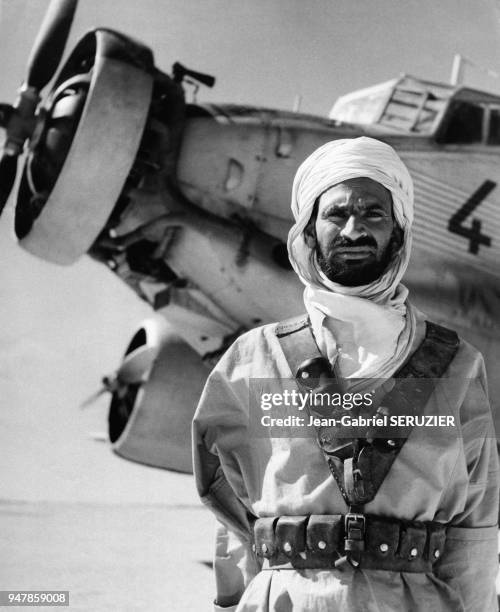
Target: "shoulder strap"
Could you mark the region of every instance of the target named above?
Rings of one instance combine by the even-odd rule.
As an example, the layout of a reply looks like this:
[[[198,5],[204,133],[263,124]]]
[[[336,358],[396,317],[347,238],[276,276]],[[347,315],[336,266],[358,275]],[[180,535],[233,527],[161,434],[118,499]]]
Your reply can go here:
[[[458,349],[459,343],[459,338],[455,331],[446,328],[430,321],[426,321],[426,330],[424,339],[416,351],[411,355],[409,359],[394,376],[398,378],[440,378],[448,368]]]
[[[293,376],[300,379],[303,372],[307,372],[308,378],[319,379],[314,365],[318,366],[320,363],[320,369],[326,371],[332,375],[330,366],[327,360],[321,354],[314,338],[308,315],[304,314],[284,321],[276,325],[275,332],[285,357],[288,363]]]
[[[425,337],[421,344],[402,367],[394,374],[394,378],[438,378],[442,376],[449,366],[458,349],[459,339],[456,332],[445,327],[426,320]],[[286,359],[294,376],[296,376],[299,369],[302,364],[316,358],[322,357],[313,335],[308,315],[304,314],[286,320],[276,325],[275,332]]]
[[[333,476],[347,504],[358,507],[371,501],[375,496],[407,438],[395,440],[377,440],[377,444],[370,442],[368,431],[366,438],[352,440],[346,453],[347,439],[335,439],[334,428],[320,427],[318,431],[318,441]],[[385,409],[391,415],[408,409],[414,415],[420,415],[435,387],[427,380],[440,378],[448,368],[458,349],[459,339],[455,332],[432,322],[426,322],[426,332],[423,342],[394,376],[396,380],[393,388],[383,399]],[[321,355],[314,339],[308,318],[304,315],[278,324],[275,331],[284,354],[295,377],[299,379],[320,379],[318,372],[328,372],[330,377],[334,376],[331,366]],[[416,379],[410,390],[402,381],[409,378]],[[424,382],[419,383],[419,379],[428,379]]]
[[[309,327],[309,318],[307,314],[303,314],[285,320],[276,324],[275,333],[280,338],[285,337],[302,329]]]

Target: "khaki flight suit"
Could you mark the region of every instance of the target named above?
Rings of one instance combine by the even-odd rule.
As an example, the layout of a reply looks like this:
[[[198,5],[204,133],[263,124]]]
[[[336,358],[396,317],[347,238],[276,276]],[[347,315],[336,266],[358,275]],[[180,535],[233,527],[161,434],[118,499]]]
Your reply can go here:
[[[368,514],[412,521],[438,521],[449,525],[444,553],[430,573],[417,573],[354,569],[348,564],[342,569],[261,569],[261,561],[252,550],[251,519],[257,517],[320,514],[344,514],[349,510],[331,475],[315,437],[265,437],[252,435],[250,411],[261,411],[248,390],[253,378],[281,379],[293,377],[274,331],[276,325],[266,325],[241,336],[225,354],[209,377],[193,422],[195,475],[200,496],[220,520],[215,551],[216,609],[259,611],[359,612],[422,611],[485,612],[497,610],[495,587],[497,565],[498,461],[486,386],[483,359],[473,347],[461,340],[458,352],[425,408],[424,414],[454,414],[456,426],[439,428],[431,437],[423,426],[414,428],[373,500],[363,509]],[[416,349],[423,338],[424,318],[418,314],[418,330],[412,350]]]

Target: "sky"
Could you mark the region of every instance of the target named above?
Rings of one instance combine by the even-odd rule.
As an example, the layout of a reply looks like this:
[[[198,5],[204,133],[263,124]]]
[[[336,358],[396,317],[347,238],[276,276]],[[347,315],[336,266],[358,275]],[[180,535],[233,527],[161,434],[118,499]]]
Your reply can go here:
[[[215,89],[199,91],[199,100],[213,100],[291,109],[297,95],[302,96],[302,111],[326,115],[336,97],[350,91],[390,79],[403,72],[431,80],[449,80],[454,53],[460,53],[482,67],[500,70],[500,52],[498,32],[498,16],[494,0],[379,0],[166,0],[144,0],[140,2],[101,0],[81,0],[78,7],[69,46],[90,28],[98,26],[111,27],[137,38],[153,49],[157,66],[167,73],[176,60],[196,70],[213,74],[217,79]],[[1,0],[0,55],[4,60],[4,72],[0,90],[1,99],[10,100],[21,77],[31,44],[48,1],[43,0]],[[466,80],[469,85],[500,92],[500,81],[474,68],[467,68]]]

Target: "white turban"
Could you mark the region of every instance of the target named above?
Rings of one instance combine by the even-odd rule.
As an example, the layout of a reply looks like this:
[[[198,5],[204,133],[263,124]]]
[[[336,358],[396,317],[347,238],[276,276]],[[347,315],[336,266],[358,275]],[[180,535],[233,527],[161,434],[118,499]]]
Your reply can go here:
[[[288,235],[288,251],[292,266],[304,284],[323,288],[338,293],[371,299],[377,303],[386,303],[393,295],[408,265],[411,247],[411,226],[413,219],[413,183],[408,171],[392,147],[380,141],[367,137],[361,137],[353,139],[341,139],[326,143],[311,154],[301,165],[297,171],[293,185],[291,206],[295,222]],[[319,270],[314,251],[306,244],[304,232],[312,213],[317,198],[327,190],[340,182],[357,177],[367,177],[381,184],[391,192],[393,204],[393,211],[396,222],[403,231],[403,246],[396,260],[380,278],[367,285],[356,287],[349,287],[332,282]]]
[[[318,345],[331,363],[336,363],[343,378],[383,378],[391,375],[407,358],[415,333],[415,318],[411,307],[406,302],[408,291],[400,282],[408,264],[411,247],[411,226],[413,219],[413,184],[407,169],[392,147],[380,141],[367,137],[330,141],[315,151],[301,164],[294,179],[291,206],[296,221],[288,235],[288,251],[292,266],[305,285],[304,300]],[[304,233],[318,197],[330,188],[344,181],[360,177],[367,177],[381,184],[389,190],[392,196],[394,218],[403,232],[402,246],[381,276],[367,285],[350,287],[329,280],[319,267],[314,249],[307,244]]]

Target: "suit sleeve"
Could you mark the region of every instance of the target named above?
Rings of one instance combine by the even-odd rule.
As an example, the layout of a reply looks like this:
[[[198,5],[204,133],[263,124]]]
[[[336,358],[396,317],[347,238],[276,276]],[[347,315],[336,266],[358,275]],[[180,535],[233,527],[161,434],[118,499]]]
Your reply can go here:
[[[214,569],[216,584],[216,599],[214,603],[214,610],[234,610],[246,587],[260,569],[256,556],[253,551],[252,515],[231,486],[224,472],[220,457],[220,448],[224,447],[224,456],[230,454],[231,443],[238,444],[238,431],[244,431],[247,415],[238,396],[229,380],[229,374],[223,371],[224,363],[228,362],[228,357],[224,357],[209,377],[196,412],[193,423],[193,438],[194,470],[198,492],[202,501],[215,515],[218,521],[214,562]]]
[[[436,575],[460,594],[466,612],[474,612],[478,611],[493,612],[498,610],[495,582],[498,569],[498,516],[499,482],[498,456],[492,418],[487,396],[484,369],[482,367],[479,377],[472,379],[461,410],[462,428],[465,461],[467,465],[468,483],[466,502],[463,511],[455,517],[448,531],[445,552],[436,569]]]

